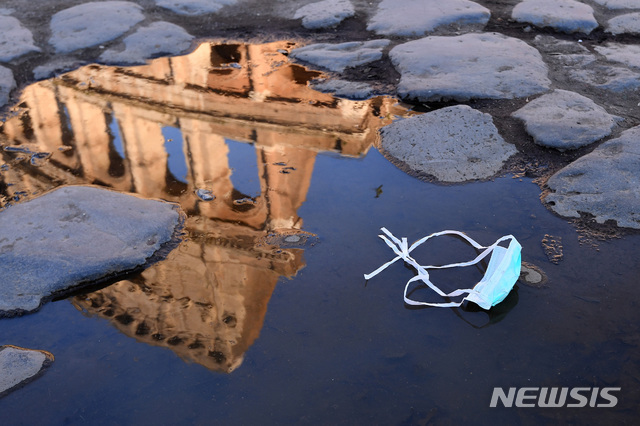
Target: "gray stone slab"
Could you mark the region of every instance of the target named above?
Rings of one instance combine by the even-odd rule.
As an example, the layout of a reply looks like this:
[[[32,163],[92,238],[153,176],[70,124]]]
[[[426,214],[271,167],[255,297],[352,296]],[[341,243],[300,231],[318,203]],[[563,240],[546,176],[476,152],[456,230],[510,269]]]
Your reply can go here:
[[[636,72],[624,67],[601,64],[595,64],[585,68],[568,69],[568,75],[576,81],[588,84],[595,87],[613,92],[619,93],[627,91],[634,91],[640,88],[640,73]]]
[[[608,43],[603,46],[596,46],[595,50],[606,57],[610,61],[621,63],[629,67],[640,68],[640,45],[628,45],[617,43]]]
[[[640,0],[592,0],[596,3],[606,7],[613,10],[620,9],[640,9]]]
[[[474,2],[466,0],[381,0],[376,13],[370,20],[366,29],[388,36],[422,36],[428,33],[438,30],[463,31],[480,30],[486,25],[491,15],[490,10]]]
[[[369,98],[373,92],[372,86],[366,83],[349,81],[338,79],[331,79],[321,82],[315,82],[312,84],[312,88],[321,92],[330,93],[337,97],[341,97],[356,100],[360,100]]]
[[[381,145],[384,151],[414,173],[430,175],[443,182],[462,182],[479,179],[487,179],[498,173],[506,160],[518,151],[515,146],[505,142],[494,125],[491,116],[464,105],[458,105],[441,109],[428,113],[397,121],[381,129]]]
[[[619,226],[640,229],[640,126],[625,131],[619,138],[607,141],[588,154],[580,158],[559,171],[548,180],[547,184],[551,192],[544,199],[548,206],[559,215],[567,217],[579,217],[581,212],[592,214],[599,224],[613,219]]]
[[[533,43],[536,48],[543,52],[548,60],[558,64],[576,69],[584,67],[596,61],[596,55],[593,54],[579,42],[558,39],[553,36],[541,35],[537,35],[534,39]]]
[[[34,43],[32,33],[21,24],[19,20],[13,17],[0,15],[0,61],[6,62],[31,52],[37,52],[41,51]]]
[[[52,34],[49,41],[54,47],[57,52],[67,53],[79,49],[95,46],[114,39],[122,35],[129,30],[136,24],[144,19],[141,6],[131,2],[121,1],[102,1],[86,3],[66,9],[57,13],[52,17],[50,25]]]
[[[312,3],[302,7],[297,10],[294,15],[294,19],[302,19],[302,24],[305,28],[312,29],[335,27],[346,18],[354,16],[355,10],[352,4],[349,0],[326,0],[315,3]]]
[[[0,66],[0,107],[5,106],[8,102],[11,91],[16,88],[16,83],[14,78],[13,73],[10,69]]]
[[[155,0],[156,4],[159,6],[170,10],[177,14],[190,16],[215,13],[225,6],[235,4],[238,0],[159,0]]]
[[[620,34],[640,34],[640,12],[630,13],[621,15],[611,19],[607,23],[605,31],[615,35]]]
[[[171,55],[175,55],[186,52],[190,47],[194,37],[188,33],[181,27],[168,22],[160,21],[162,22],[155,22],[148,26],[140,28],[133,34],[124,39],[125,49],[121,51],[115,49],[110,49],[106,51],[100,56],[100,60],[106,62],[114,62],[128,64],[144,64],[146,59],[158,56],[160,54]]]
[[[550,27],[558,31],[569,33],[580,32],[588,34],[598,27],[598,23],[594,17],[593,10],[589,5],[573,0],[524,0],[516,5],[512,12],[512,19],[518,22],[530,23],[538,27]]]
[[[354,67],[378,60],[382,58],[382,51],[391,41],[382,39],[363,42],[349,42],[337,44],[329,44],[323,43],[310,45],[295,49],[290,52],[290,57],[294,59],[302,61],[333,71],[340,72],[344,71],[348,67]]]
[[[562,151],[577,148],[588,145],[609,135],[619,118],[609,113],[590,99],[577,93],[558,89],[534,100],[512,114],[524,122],[527,131],[534,139],[535,143],[544,146],[558,149]]]
[[[175,204],[141,198],[91,186],[67,186],[55,190],[32,200],[6,208],[0,215],[0,317],[34,311],[45,301],[59,293],[119,273],[133,270],[144,265],[166,243],[170,241],[181,224],[181,211]]]
[[[398,93],[402,98],[421,101],[430,101],[453,100],[464,101],[477,98],[508,99],[533,95],[547,91],[551,83],[547,76],[548,69],[539,52],[521,40],[494,33],[468,34],[455,37],[432,36],[398,45],[389,52],[394,65],[402,76],[398,86]]]
[[[26,349],[8,345],[0,346],[0,396],[5,395],[32,380],[47,367],[53,362],[54,358],[50,353],[43,351]]]
[[[36,80],[46,79],[78,68],[86,63],[77,59],[65,56],[54,59],[33,69],[33,75]]]

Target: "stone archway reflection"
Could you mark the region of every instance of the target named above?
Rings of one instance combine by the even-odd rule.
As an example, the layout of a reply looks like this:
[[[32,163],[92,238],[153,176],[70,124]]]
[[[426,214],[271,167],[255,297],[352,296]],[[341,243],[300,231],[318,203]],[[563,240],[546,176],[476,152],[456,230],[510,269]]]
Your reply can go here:
[[[123,68],[91,65],[25,88],[18,111],[2,125],[0,137],[5,148],[2,154],[6,166],[0,174],[0,201],[4,205],[63,184],[90,183],[179,203],[187,214],[184,242],[162,262],[154,265],[136,277],[74,299],[73,304],[87,313],[109,319],[120,331],[140,341],[169,348],[185,359],[218,371],[231,371],[241,364],[243,355],[260,333],[269,299],[280,277],[293,277],[304,266],[303,247],[282,249],[264,241],[270,233],[303,234],[303,219],[297,214],[309,190],[316,154],[329,150],[347,156],[363,156],[375,140],[379,127],[388,124],[393,113],[403,113],[391,98],[380,97],[365,101],[343,100],[312,90],[307,82],[320,74],[287,62],[286,52],[293,44],[280,42],[260,45],[204,43],[188,56],[156,59],[143,66]],[[230,164],[230,148],[240,143],[253,147],[257,191],[248,195],[234,185],[234,171]],[[197,189],[207,189],[217,197],[211,202],[198,198]]]

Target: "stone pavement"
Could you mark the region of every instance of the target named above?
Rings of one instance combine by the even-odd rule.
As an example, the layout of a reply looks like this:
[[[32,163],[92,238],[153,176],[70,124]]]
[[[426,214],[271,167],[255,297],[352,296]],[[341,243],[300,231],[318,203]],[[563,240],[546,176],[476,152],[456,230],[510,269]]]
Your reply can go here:
[[[0,9],[0,103],[8,107],[26,84],[93,62],[120,65],[142,63],[149,58],[190,52],[204,39],[253,41],[293,40],[297,47],[289,50],[290,59],[327,72],[327,78],[314,87],[346,97],[359,98],[387,93],[431,110],[424,118],[414,117],[399,121],[382,134],[382,151],[408,172],[428,176],[434,180],[461,182],[489,178],[508,169],[510,162],[538,156],[540,161],[549,163],[550,178],[545,199],[552,210],[564,216],[591,215],[600,223],[610,219],[625,227],[640,228],[634,212],[640,211],[640,186],[635,184],[640,172],[615,160],[624,152],[624,161],[636,161],[638,143],[640,70],[640,0],[516,0],[498,1],[374,0],[296,0],[269,2],[254,0],[145,0],[131,1],[33,0],[6,0]],[[431,156],[425,161],[404,142],[389,139],[396,132],[408,140],[424,134],[439,135],[424,152]],[[455,120],[437,109],[462,104],[490,117]],[[467,134],[466,124],[483,128],[479,140],[447,136]],[[474,167],[483,162],[482,149],[500,161],[476,173]],[[594,200],[595,194],[606,193],[617,200],[613,210],[608,202]],[[462,161],[455,178],[447,175],[450,161]],[[447,111],[457,117],[457,113],[470,114],[464,108]],[[457,158],[442,157],[453,152]],[[435,149],[439,143],[449,149]]]
[[[1,397],[35,379],[41,375],[45,369],[53,363],[54,359],[52,354],[45,351],[26,349],[8,345],[0,346],[0,397]]]
[[[87,186],[70,186],[59,188],[32,200],[15,205],[0,212],[0,261],[3,267],[0,273],[0,318],[35,311],[51,297],[83,284],[92,283],[148,265],[153,255],[174,238],[182,223],[181,211],[177,205],[157,200],[149,200],[97,187]]]

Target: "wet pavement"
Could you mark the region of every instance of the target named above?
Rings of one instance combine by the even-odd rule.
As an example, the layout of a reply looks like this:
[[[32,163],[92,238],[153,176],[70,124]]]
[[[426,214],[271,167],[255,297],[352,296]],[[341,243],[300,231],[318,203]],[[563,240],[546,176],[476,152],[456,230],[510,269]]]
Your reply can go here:
[[[39,9],[10,0],[0,8],[0,96],[6,97],[1,132],[0,219],[62,185],[93,185],[179,204],[186,216],[181,244],[142,272],[66,295],[30,316],[0,319],[0,344],[47,349],[57,361],[36,381],[1,398],[0,418],[11,423],[206,423],[214,419],[230,423],[423,424],[637,421],[640,379],[636,304],[639,194],[637,158],[639,64],[632,2],[543,2],[435,2],[288,1],[271,4],[249,1],[42,2]],[[523,245],[523,276],[506,300],[492,309],[408,309],[402,302],[402,286],[412,275],[399,263],[368,284],[361,277],[388,259],[388,249],[375,238],[381,225],[412,240],[442,229],[460,229],[487,243],[512,233]],[[618,387],[616,408],[488,408],[494,387]],[[473,249],[447,239],[418,251],[434,265],[473,258]],[[434,272],[433,279],[453,289],[476,283],[482,274],[475,270]],[[411,297],[434,301],[438,297],[419,287]],[[22,410],[36,401],[46,401],[36,413]]]

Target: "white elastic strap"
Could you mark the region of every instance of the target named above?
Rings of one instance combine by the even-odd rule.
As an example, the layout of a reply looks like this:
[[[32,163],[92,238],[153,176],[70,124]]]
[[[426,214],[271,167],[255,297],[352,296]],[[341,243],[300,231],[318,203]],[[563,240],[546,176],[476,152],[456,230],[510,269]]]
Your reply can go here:
[[[445,294],[426,277],[422,277],[418,275],[409,280],[405,286],[404,295],[404,302],[413,306],[422,306],[445,307],[460,307],[464,301],[456,302],[449,302],[435,303],[416,301],[409,298],[407,294],[411,283],[420,280],[437,292],[440,296],[449,298],[459,296],[464,294],[477,293],[476,291],[472,289],[456,290],[450,293]]]
[[[367,280],[375,276],[392,264],[401,258],[412,266],[417,270],[418,275],[409,280],[405,286],[404,297],[405,303],[415,306],[459,307],[463,302],[435,303],[421,302],[410,299],[407,295],[411,283],[420,280],[442,297],[455,297],[463,294],[478,293],[473,289],[460,289],[446,294],[430,281],[427,269],[440,269],[471,266],[479,262],[492,252],[499,243],[506,240],[515,238],[510,235],[501,238],[489,247],[482,246],[474,240],[461,232],[453,230],[447,230],[431,234],[415,242],[409,247],[406,238],[398,239],[389,231],[384,227],[380,229],[385,235],[378,235],[394,252],[397,256],[374,271],[363,276]],[[471,261],[437,266],[434,265],[422,266],[409,255],[413,250],[431,238],[442,235],[456,235],[461,237],[478,250],[485,249],[476,258]]]

